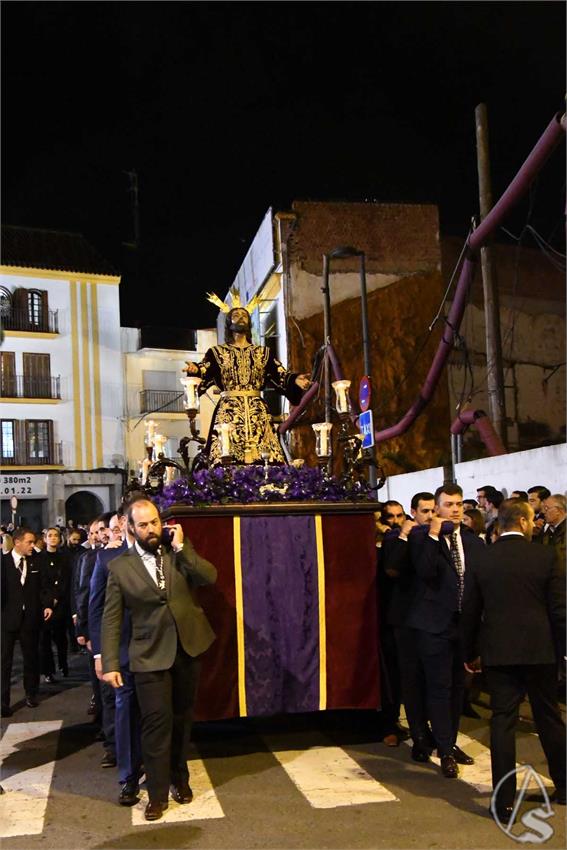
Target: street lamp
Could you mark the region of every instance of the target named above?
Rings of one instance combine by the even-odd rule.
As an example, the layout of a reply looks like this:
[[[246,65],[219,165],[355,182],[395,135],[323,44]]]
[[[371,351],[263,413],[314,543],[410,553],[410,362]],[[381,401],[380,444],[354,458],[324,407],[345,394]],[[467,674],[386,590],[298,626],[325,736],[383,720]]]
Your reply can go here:
[[[369,380],[371,379],[371,363],[370,344],[368,320],[365,258],[364,252],[352,246],[339,246],[323,256],[323,285],[322,290],[324,298],[324,345],[330,345],[332,340],[330,290],[329,286],[331,261],[353,257],[359,257],[360,288],[362,325],[362,339],[364,366],[364,371]],[[329,364],[327,360],[325,375],[325,421],[331,422],[331,377]],[[375,447],[370,448],[371,460],[369,471],[369,483],[372,488],[376,487],[377,481]]]

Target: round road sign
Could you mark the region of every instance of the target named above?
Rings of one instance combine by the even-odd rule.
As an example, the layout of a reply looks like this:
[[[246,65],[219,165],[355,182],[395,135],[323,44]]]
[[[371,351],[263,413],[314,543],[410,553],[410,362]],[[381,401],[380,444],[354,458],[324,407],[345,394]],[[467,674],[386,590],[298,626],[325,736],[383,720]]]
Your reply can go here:
[[[371,402],[371,396],[372,394],[370,376],[365,376],[360,380],[359,391],[359,402],[361,411],[365,412],[370,408]]]

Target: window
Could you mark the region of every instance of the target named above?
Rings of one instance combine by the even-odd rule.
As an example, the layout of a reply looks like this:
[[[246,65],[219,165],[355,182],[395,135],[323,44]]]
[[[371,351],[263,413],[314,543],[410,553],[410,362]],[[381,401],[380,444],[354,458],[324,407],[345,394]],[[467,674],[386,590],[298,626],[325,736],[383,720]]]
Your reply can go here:
[[[24,397],[29,398],[52,398],[53,396],[51,391],[50,354],[23,353],[23,373]]]
[[[0,318],[5,319],[10,315],[12,307],[12,296],[10,291],[6,287],[0,286]]]
[[[3,461],[11,460],[15,458],[15,422],[12,420],[0,420],[1,429],[0,430],[0,454]]]
[[[44,317],[43,314],[43,298],[42,293],[38,290],[28,290],[28,319],[31,326],[42,326]]]
[[[38,460],[51,458],[51,430],[52,422],[49,420],[26,420],[26,449],[28,461],[31,463]]]
[[[15,363],[15,353],[4,351],[0,353],[0,378],[1,390],[0,395],[5,398],[16,397],[17,393],[16,386]]]

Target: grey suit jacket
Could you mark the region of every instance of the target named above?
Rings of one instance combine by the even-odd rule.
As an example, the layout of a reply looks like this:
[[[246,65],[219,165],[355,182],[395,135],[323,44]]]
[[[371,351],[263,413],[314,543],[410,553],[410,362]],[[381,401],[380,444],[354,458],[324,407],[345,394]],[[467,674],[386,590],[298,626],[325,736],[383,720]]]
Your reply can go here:
[[[166,582],[166,591],[160,591],[134,548],[110,562],[102,626],[102,660],[104,673],[120,670],[119,647],[124,608],[130,611],[132,622],[132,636],[129,647],[130,666],[131,672],[148,672],[169,669],[174,662],[178,640],[189,655],[198,656],[210,646],[215,636],[203,610],[194,597],[192,590],[194,586],[212,584],[216,581],[217,573],[215,566],[198,555],[190,542],[185,538],[183,549],[178,553],[163,551],[163,565]]]

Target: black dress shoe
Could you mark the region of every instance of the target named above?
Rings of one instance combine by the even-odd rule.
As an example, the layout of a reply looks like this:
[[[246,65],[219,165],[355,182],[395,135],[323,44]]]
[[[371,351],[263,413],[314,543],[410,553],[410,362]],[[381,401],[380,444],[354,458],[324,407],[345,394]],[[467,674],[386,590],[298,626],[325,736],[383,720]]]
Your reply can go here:
[[[560,805],[566,805],[566,788],[557,788],[550,797],[550,802],[556,803]]]
[[[37,699],[33,696],[27,696],[25,700],[25,704],[27,707],[34,708],[39,706],[39,703]]]
[[[13,716],[13,710],[9,707],[11,706],[2,705],[1,708],[1,712],[0,716],[3,717],[9,717]]]
[[[44,679],[45,683],[52,684],[56,684],[57,680],[54,674],[48,674],[44,676]]]
[[[173,799],[180,804],[186,804],[191,802],[193,798],[193,793],[187,781],[182,781],[170,784],[170,792]]]
[[[514,808],[511,804],[510,806],[500,806],[496,807],[492,813],[495,818],[505,827],[509,825],[512,815]]]
[[[168,807],[168,803],[159,801],[150,801],[147,804],[145,809],[144,816],[147,821],[155,821],[161,818]]]
[[[459,774],[459,770],[458,765],[453,755],[441,756],[441,770],[444,777],[449,778],[457,778]]]
[[[126,782],[122,784],[118,800],[120,805],[129,806],[135,805],[139,799],[139,786],[137,782]]]
[[[412,747],[411,754],[412,759],[417,762],[422,763],[428,763],[430,760],[430,752],[429,748],[425,748],[420,744],[414,743]]]
[[[469,756],[455,744],[452,754],[455,760],[459,764],[466,765],[470,765],[474,764],[474,758]]]
[[[104,756],[100,764],[102,768],[112,768],[116,767],[117,763],[116,756],[112,752],[106,751]]]

